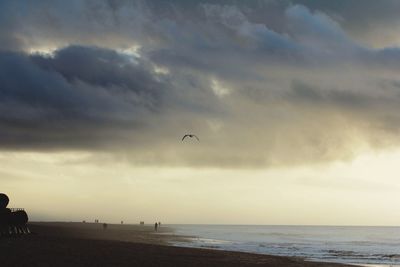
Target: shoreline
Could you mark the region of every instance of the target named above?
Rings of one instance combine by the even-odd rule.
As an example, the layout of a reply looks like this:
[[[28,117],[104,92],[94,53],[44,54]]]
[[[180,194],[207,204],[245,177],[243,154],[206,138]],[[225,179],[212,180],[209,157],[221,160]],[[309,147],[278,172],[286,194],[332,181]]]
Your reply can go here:
[[[33,234],[15,238],[0,239],[0,261],[3,266],[168,266],[205,266],[209,267],[240,266],[268,266],[313,267],[318,266],[329,267],[352,266],[336,263],[306,261],[299,258],[219,250],[208,248],[200,248],[180,247],[172,245],[172,241],[182,241],[187,237],[172,234],[169,228],[161,227],[159,232],[155,233],[152,226],[128,225],[117,225],[109,224],[106,230],[102,229],[102,223],[69,223],[31,222],[29,226]]]

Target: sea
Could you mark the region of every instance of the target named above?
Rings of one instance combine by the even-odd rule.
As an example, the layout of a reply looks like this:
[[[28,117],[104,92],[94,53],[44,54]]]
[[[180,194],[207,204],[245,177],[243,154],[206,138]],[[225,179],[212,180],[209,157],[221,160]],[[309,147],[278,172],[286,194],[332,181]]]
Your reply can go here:
[[[190,242],[174,242],[175,246],[193,247],[245,252],[274,255],[300,257],[310,261],[337,262],[365,266],[400,266],[400,227],[375,227],[353,226],[291,226],[237,225],[168,225],[173,229],[175,234],[189,236]]]

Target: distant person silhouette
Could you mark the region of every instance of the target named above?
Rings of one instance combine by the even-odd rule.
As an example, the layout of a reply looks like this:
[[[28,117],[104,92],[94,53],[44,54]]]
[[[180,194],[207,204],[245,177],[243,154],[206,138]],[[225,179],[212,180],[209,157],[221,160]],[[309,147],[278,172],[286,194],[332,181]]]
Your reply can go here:
[[[103,229],[106,230],[107,228],[107,224],[105,223],[103,223]]]
[[[156,222],[154,226],[155,231],[159,230],[158,229],[158,223]]]

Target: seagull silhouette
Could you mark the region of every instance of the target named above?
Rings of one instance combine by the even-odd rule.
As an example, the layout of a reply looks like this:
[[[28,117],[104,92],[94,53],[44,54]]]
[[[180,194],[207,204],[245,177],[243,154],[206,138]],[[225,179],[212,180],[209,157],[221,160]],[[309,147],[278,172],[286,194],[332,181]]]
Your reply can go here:
[[[196,135],[192,134],[185,134],[182,139],[182,141],[187,137],[193,138],[194,136],[197,140],[198,142],[199,140],[199,139]]]

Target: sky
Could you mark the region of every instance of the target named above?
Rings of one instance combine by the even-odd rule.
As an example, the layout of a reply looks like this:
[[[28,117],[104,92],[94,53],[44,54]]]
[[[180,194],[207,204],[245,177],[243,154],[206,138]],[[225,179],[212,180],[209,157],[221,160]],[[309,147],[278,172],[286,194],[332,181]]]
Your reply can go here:
[[[400,159],[400,17],[400,2],[396,0],[257,0],[243,1],[225,0],[173,1],[151,0],[115,0],[27,1],[1,0],[0,6],[0,190],[10,196],[10,206],[26,208],[31,220],[94,221],[137,223],[141,221],[173,223],[326,225],[400,225],[400,186],[397,163]],[[185,133],[195,133],[201,141],[189,138],[180,141]]]

